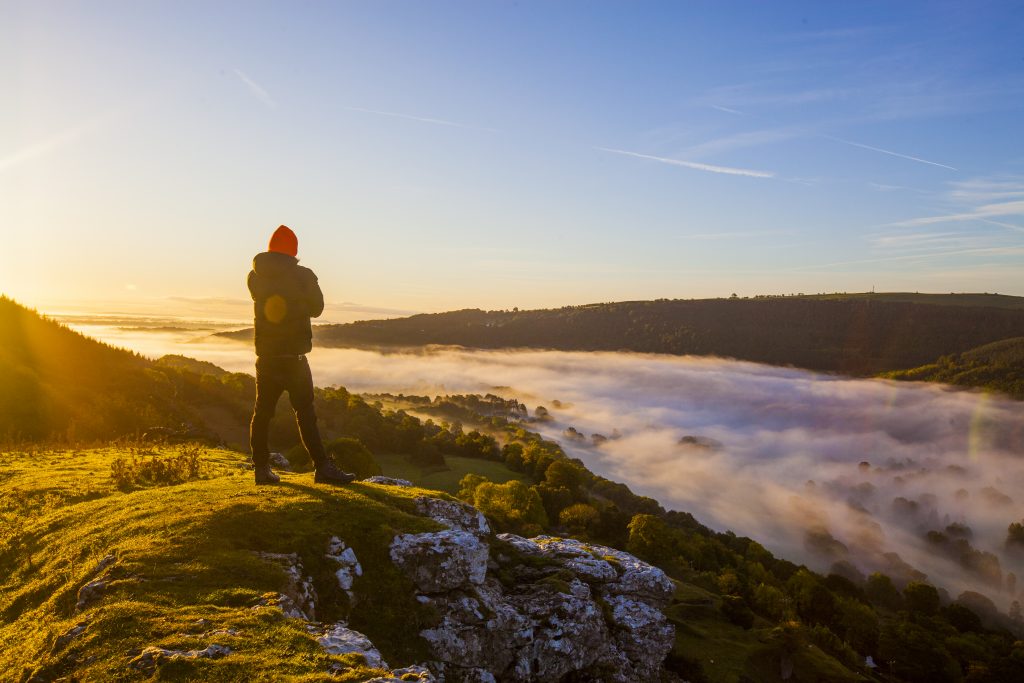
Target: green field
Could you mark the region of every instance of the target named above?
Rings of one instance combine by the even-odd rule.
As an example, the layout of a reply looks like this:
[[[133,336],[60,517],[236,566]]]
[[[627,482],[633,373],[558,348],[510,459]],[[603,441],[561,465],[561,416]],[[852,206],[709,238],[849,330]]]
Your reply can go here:
[[[457,493],[460,481],[466,474],[473,473],[481,475],[496,483],[504,483],[511,480],[525,480],[525,475],[513,471],[500,462],[453,456],[445,456],[447,468],[422,468],[410,462],[406,456],[395,454],[373,456],[379,464],[385,476],[406,479],[423,488],[438,490],[453,494]]]

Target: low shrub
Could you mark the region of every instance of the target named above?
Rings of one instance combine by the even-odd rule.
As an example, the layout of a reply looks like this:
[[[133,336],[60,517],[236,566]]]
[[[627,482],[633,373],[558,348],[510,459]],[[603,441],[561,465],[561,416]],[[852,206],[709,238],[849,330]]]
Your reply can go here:
[[[204,469],[200,459],[204,452],[200,446],[193,444],[183,444],[176,455],[162,456],[155,453],[149,456],[132,453],[130,459],[120,456],[116,457],[111,464],[111,477],[116,487],[122,491],[129,491],[138,487],[175,485],[188,481],[202,478]]]
[[[382,474],[381,468],[374,458],[372,454],[360,440],[348,437],[341,437],[325,444],[326,451],[338,467],[345,471],[353,472],[359,479]]]

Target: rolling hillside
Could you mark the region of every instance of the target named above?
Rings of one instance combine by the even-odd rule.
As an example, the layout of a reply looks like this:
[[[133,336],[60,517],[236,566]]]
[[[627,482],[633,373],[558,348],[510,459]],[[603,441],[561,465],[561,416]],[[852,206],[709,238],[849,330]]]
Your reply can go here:
[[[944,356],[936,361],[916,368],[883,374],[887,378],[901,380],[938,382],[960,386],[985,389],[1006,394],[1024,401],[1024,337],[1016,337],[988,344],[957,354]]]
[[[1024,298],[995,295],[866,294],[694,300],[664,300],[597,304],[533,311],[485,311],[473,309],[395,319],[314,327],[315,344],[330,347],[409,347],[436,344],[483,348],[534,348],[593,351],[627,351],[678,354],[711,355],[862,376],[920,366],[944,355],[959,353],[981,345],[1024,334]],[[251,338],[251,329],[223,335],[239,339]]]

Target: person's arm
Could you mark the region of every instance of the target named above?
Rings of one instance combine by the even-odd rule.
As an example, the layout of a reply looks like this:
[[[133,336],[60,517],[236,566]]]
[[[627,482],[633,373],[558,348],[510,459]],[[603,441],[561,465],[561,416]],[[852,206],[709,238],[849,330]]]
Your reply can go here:
[[[315,318],[320,316],[324,309],[324,298],[316,276],[309,268],[304,269],[307,276],[306,283],[306,295],[308,311],[310,317]]]

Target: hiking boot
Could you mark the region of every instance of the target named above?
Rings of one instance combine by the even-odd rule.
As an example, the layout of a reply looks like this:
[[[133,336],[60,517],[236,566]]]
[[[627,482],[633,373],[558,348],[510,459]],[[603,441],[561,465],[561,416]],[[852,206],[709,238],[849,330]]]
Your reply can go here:
[[[317,483],[340,485],[350,483],[356,479],[356,475],[342,471],[329,460],[317,465],[314,480]]]
[[[279,483],[280,479],[272,470],[268,462],[264,464],[254,465],[255,479],[256,485],[275,484]]]

